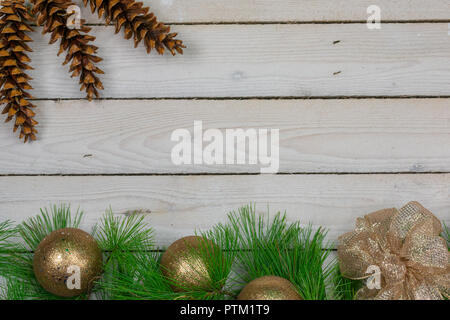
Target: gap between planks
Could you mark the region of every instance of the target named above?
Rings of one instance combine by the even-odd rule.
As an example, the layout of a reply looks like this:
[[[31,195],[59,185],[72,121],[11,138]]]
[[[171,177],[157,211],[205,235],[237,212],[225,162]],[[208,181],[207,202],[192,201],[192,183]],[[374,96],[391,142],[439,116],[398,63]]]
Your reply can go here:
[[[347,21],[343,20],[317,21],[311,20],[313,21],[247,21],[233,22],[229,21],[217,22],[173,22],[165,23],[166,26],[198,26],[221,25],[299,25],[322,24],[365,24],[368,22],[364,20],[354,20],[356,21],[349,20]],[[423,19],[419,20],[383,20],[382,23],[385,24],[410,24],[433,23],[450,23],[450,19]],[[114,23],[105,24],[107,23],[85,23],[84,26],[114,26]],[[35,23],[29,25],[33,27],[38,27]]]
[[[234,97],[147,97],[133,97],[115,98],[113,97],[97,98],[92,99],[92,101],[112,101],[119,100],[123,101],[130,100],[139,100],[160,101],[169,100],[173,101],[190,100],[236,100],[240,101],[251,100],[348,100],[353,99],[357,100],[368,99],[442,99],[449,99],[450,95],[400,95],[398,96],[256,96]],[[88,98],[38,98],[29,100],[33,101],[84,101],[89,102]]]
[[[0,174],[0,178],[3,177],[84,177],[82,176],[91,177],[113,177],[115,176],[120,177],[153,176],[157,177],[176,176],[185,177],[194,176],[259,176],[257,175],[266,176],[271,176],[294,175],[302,176],[315,175],[336,175],[334,176],[344,175],[420,175],[450,174],[450,171],[431,171],[423,172],[401,171],[397,172],[385,171],[373,172],[367,171],[369,172],[279,172],[275,174],[263,174],[256,172],[228,172],[222,173],[218,172],[216,173],[212,172],[180,173],[115,173],[93,174],[89,173],[83,174],[61,174],[57,173],[53,174]]]

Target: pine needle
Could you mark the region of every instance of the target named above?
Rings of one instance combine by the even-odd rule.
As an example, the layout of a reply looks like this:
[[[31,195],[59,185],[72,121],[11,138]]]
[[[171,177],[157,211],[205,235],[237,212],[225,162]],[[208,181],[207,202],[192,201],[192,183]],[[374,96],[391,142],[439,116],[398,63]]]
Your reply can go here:
[[[147,300],[172,299],[176,297],[170,287],[169,283],[165,280],[160,271],[158,261],[161,253],[155,252],[138,251],[133,253],[129,252],[121,255],[116,268],[109,268],[108,277],[103,279],[99,284],[102,297],[114,300]]]
[[[208,288],[203,292],[203,296],[207,296],[211,299],[226,299],[235,298],[237,293],[235,288],[237,281],[236,277],[233,275],[232,270],[235,263],[238,250],[238,238],[236,233],[230,226],[219,223],[210,230],[199,234],[203,240],[198,253],[202,259],[206,264],[209,275],[211,280]],[[211,242],[214,244],[212,247]]]
[[[11,222],[10,221],[6,221],[1,223],[0,224],[0,253],[2,253],[10,251],[14,246],[11,242],[11,238],[16,235],[17,231],[13,226]]]
[[[153,248],[153,231],[144,220],[144,216],[136,214],[132,214],[125,217],[115,216],[110,208],[102,218],[99,225],[96,225],[94,233],[98,241],[101,248],[106,251],[121,251],[146,250]]]
[[[332,293],[333,299],[338,300],[355,300],[358,289],[362,287],[364,281],[360,280],[352,280],[344,277],[340,271],[338,263],[336,263],[334,273],[332,277]]]
[[[0,299],[3,300],[25,300],[27,296],[27,294],[29,287],[27,284],[22,281],[17,281],[13,279],[8,279],[7,281],[6,279],[6,284],[0,288]]]
[[[17,235],[17,229],[13,227],[11,221],[6,221],[0,224],[0,273],[3,274],[9,265],[7,257],[14,251],[18,249],[18,246],[13,243],[11,239]]]
[[[99,289],[98,294],[107,299],[122,299],[141,296],[142,289],[136,279],[140,279],[141,275],[151,275],[154,256],[151,251],[154,249],[153,230],[148,224],[144,222],[144,216],[137,214],[133,214],[126,216],[115,216],[110,208],[102,218],[99,225],[95,227],[94,235],[98,242],[106,257],[103,279],[98,283]]]
[[[259,277],[271,275],[282,277],[290,281],[295,285],[303,299],[326,299],[326,283],[332,273],[333,265],[326,265],[325,261],[329,255],[330,251],[326,249],[328,245],[325,241],[326,232],[320,228],[314,231],[311,226],[301,227],[299,223],[288,224],[285,214],[277,213],[274,218],[270,220],[267,215],[256,215],[254,206],[246,206],[228,215],[232,227],[239,238],[238,262],[243,272],[241,276],[242,284],[245,284]]]
[[[19,227],[19,233],[27,245],[30,250],[34,250],[45,237],[50,233],[56,230],[64,228],[78,228],[84,213],[78,210],[73,218],[72,216],[70,206],[63,204],[59,206],[55,205],[49,210],[47,208],[41,209],[41,215],[27,219]]]

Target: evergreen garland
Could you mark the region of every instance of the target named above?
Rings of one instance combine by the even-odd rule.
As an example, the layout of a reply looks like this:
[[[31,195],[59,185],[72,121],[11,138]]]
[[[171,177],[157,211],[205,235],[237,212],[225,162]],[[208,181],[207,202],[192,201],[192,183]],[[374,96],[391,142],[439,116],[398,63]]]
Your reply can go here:
[[[175,292],[171,287],[180,285],[165,277],[161,271],[160,260],[164,250],[155,246],[153,229],[145,222],[143,216],[136,214],[118,217],[109,209],[99,223],[93,228],[92,233],[104,253],[103,275],[90,293],[74,298],[81,299],[144,300],[178,299],[218,300],[235,299],[245,285],[256,278],[268,275],[280,276],[291,281],[304,299],[324,300],[329,299],[347,300],[353,299],[362,282],[346,279],[340,273],[337,261],[330,256],[332,244],[325,241],[326,231],[321,228],[313,229],[311,225],[303,226],[298,222],[288,223],[285,214],[278,213],[273,217],[256,214],[254,206],[244,206],[237,211],[229,213],[227,222],[218,224],[209,230],[197,233],[203,241],[201,246],[195,250],[207,263],[210,280],[206,287],[198,288],[187,288],[181,292]],[[51,210],[43,209],[38,216],[31,218],[15,227],[10,221],[0,222],[0,275],[5,280],[0,290],[0,299],[17,300],[42,299],[63,299],[44,290],[36,280],[33,270],[33,251],[46,235],[56,230],[69,227],[79,228],[83,217],[83,212],[78,210],[73,215],[69,206],[52,206]],[[444,225],[444,236],[449,244],[450,236],[450,229]],[[211,246],[211,241],[216,245]]]

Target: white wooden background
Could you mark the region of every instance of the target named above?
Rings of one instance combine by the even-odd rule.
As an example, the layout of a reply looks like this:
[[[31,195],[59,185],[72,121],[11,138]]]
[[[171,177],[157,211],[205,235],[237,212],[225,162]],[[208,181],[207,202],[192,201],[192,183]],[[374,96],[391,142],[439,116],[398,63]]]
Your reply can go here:
[[[0,219],[22,220],[38,213],[40,207],[66,201],[86,211],[85,228],[92,226],[109,206],[119,215],[140,208],[156,230],[158,245],[165,246],[198,228],[207,228],[224,219],[228,211],[253,201],[259,210],[287,210],[288,218],[329,228],[330,241],[353,228],[355,217],[386,207],[399,207],[411,200],[418,200],[450,225],[450,2],[446,0],[380,0],[376,1],[354,0],[146,0],[161,20],[170,23],[188,47],[184,56],[147,56],[143,48],[133,49],[133,43],[113,34],[113,26],[101,26],[101,21],[84,9],[83,16],[92,25],[104,69],[102,99],[89,103],[78,90],[78,82],[70,78],[55,45],[47,46],[48,37],[36,32],[33,36],[33,94],[36,98],[39,141],[24,145],[12,134],[10,124],[0,126]],[[205,128],[280,128],[280,175],[255,175],[260,168],[246,165],[226,166],[175,166],[170,159],[172,131],[179,128],[192,129],[194,120],[203,120]],[[381,30],[368,30],[366,8],[372,4],[380,5],[383,22]]]

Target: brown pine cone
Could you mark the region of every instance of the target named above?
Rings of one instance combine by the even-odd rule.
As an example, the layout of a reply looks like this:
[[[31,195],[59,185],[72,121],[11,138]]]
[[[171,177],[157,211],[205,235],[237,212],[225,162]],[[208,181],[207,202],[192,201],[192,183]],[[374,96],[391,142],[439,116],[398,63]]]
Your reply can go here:
[[[99,96],[97,89],[103,89],[102,83],[99,79],[96,74],[103,74],[104,72],[94,65],[103,59],[95,55],[98,47],[88,43],[94,41],[95,37],[86,34],[92,29],[81,25],[80,29],[76,29],[68,27],[68,18],[74,13],[67,13],[68,7],[75,4],[69,0],[31,0],[33,7],[32,11],[37,17],[37,25],[44,25],[42,33],[51,33],[50,44],[54,43],[61,38],[58,55],[67,50],[66,58],[63,65],[71,62],[69,72],[72,72],[72,77],[80,76],[81,91],[86,90],[88,100],[92,100],[94,96],[98,98]],[[80,24],[83,24],[83,19]]]
[[[174,56],[177,52],[182,55],[185,47],[181,40],[174,39],[178,33],[170,33],[170,27],[162,23],[157,21],[157,17],[151,11],[149,14],[149,7],[143,7],[143,3],[132,0],[83,0],[85,7],[89,1],[92,12],[97,11],[100,19],[103,15],[107,23],[114,21],[116,29],[115,32],[118,33],[123,26],[125,39],[130,39],[133,35],[135,47],[143,40],[149,54],[153,48],[160,54],[163,54],[166,47]]]
[[[33,97],[25,91],[32,89],[28,82],[31,78],[23,71],[33,69],[27,63],[31,61],[26,53],[33,50],[25,43],[33,40],[25,33],[33,31],[28,24],[33,20],[28,13],[23,0],[13,0],[11,1],[2,1],[2,7],[0,10],[0,84],[1,104],[6,104],[1,114],[7,114],[6,122],[15,119],[14,128],[14,133],[20,127],[20,139],[24,138],[24,142],[35,140],[37,131],[34,126],[39,123],[32,118],[36,115],[31,109],[36,106],[27,100]]]

